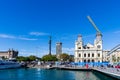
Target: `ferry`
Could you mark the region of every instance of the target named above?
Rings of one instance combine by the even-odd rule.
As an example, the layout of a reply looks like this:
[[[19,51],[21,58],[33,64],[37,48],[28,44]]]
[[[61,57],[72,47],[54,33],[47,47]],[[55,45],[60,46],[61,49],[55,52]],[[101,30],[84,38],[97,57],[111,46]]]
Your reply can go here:
[[[16,68],[20,68],[21,66],[21,64],[20,63],[9,60],[0,60],[0,69],[5,69]]]

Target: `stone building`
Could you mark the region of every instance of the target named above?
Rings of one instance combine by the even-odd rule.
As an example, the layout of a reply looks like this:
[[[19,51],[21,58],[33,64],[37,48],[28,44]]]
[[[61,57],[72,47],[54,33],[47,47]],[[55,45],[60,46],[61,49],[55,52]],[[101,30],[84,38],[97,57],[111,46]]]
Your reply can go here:
[[[120,62],[120,50],[118,50],[114,52],[111,54],[109,55],[111,56],[107,56],[107,53],[111,51],[108,50],[103,50],[103,58],[104,56],[103,61],[116,62]]]
[[[102,62],[102,53],[103,55],[102,46],[102,35],[98,33],[97,32],[96,39],[94,41],[94,45],[93,45],[89,43],[86,45],[83,44],[82,36],[80,35],[78,35],[78,39],[75,43],[75,55],[74,59],[75,57],[75,62]]]
[[[16,58],[18,55],[18,51],[12,50],[14,49],[10,50],[10,49],[7,51],[0,51],[0,57],[3,58],[3,57],[6,58]]]
[[[83,43],[82,36],[80,35],[78,35],[78,38],[76,42],[75,43],[75,55],[74,56],[75,62],[107,62],[105,61],[114,62],[119,62],[120,60],[120,51],[116,51],[114,52],[109,56],[107,56],[107,53],[111,50],[103,50],[102,43],[102,35],[98,33],[97,33],[96,37],[94,41],[94,44],[93,45],[89,43],[86,44],[88,45],[84,45]]]

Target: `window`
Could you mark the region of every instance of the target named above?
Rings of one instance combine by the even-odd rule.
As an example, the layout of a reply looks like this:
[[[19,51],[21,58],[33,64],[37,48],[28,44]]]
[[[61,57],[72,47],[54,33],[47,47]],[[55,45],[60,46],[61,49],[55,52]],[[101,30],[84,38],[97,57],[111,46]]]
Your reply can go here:
[[[102,47],[99,45],[96,47],[100,49]]]
[[[87,47],[87,49],[90,49],[90,47]]]
[[[86,60],[83,61],[86,62]]]
[[[98,53],[98,57],[100,57],[100,53]]]
[[[86,53],[85,52],[84,57],[86,57]]]
[[[88,53],[88,57],[90,57],[90,53]]]
[[[94,53],[92,53],[92,57],[94,57]]]
[[[81,49],[81,47],[78,47],[78,49]]]
[[[92,61],[93,62],[94,62],[93,58]]]
[[[81,57],[81,54],[79,54],[79,57]]]
[[[87,61],[90,62],[90,60]]]

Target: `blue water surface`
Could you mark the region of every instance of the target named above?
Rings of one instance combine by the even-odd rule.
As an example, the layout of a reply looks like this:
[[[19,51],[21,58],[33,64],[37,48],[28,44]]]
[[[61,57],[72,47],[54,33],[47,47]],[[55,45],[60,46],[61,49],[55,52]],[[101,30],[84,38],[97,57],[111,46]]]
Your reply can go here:
[[[24,69],[12,69],[0,70],[0,80],[116,80],[112,78],[104,75],[100,73],[96,72],[84,71],[72,71],[64,70],[60,70],[50,69],[52,70],[46,69],[36,69],[32,68],[30,69],[26,69],[22,68]]]

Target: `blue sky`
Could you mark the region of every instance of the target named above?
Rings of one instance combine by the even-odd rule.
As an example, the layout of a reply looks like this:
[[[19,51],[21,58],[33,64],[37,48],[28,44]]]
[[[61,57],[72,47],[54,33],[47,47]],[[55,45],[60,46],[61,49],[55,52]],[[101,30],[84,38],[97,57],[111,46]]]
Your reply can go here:
[[[0,45],[0,50],[7,50],[10,48],[12,48],[19,51],[19,55],[27,56],[32,55],[42,56],[46,54],[48,54],[48,41],[49,37],[47,36],[51,35],[52,37],[52,53],[56,54],[55,53],[55,50],[56,42],[60,42],[59,41],[63,43],[63,52],[74,54],[74,43],[77,38],[77,34],[82,34],[84,42],[85,43],[89,43],[93,44],[94,38],[95,40],[96,31],[86,17],[88,15],[90,15],[102,33],[103,35],[103,49],[108,50],[120,43],[120,4],[120,0],[0,0],[0,41],[1,47]]]

